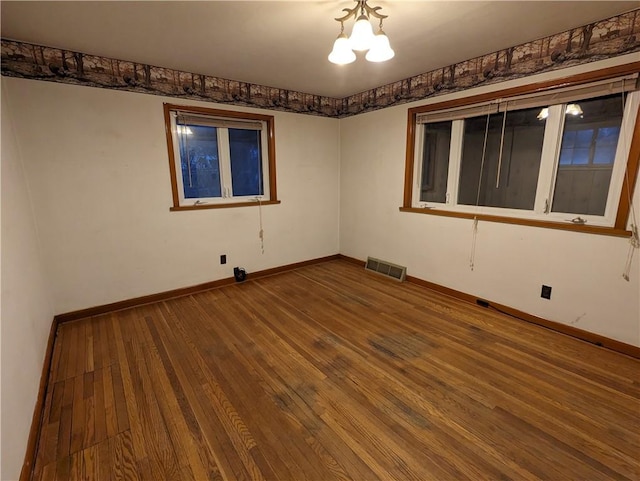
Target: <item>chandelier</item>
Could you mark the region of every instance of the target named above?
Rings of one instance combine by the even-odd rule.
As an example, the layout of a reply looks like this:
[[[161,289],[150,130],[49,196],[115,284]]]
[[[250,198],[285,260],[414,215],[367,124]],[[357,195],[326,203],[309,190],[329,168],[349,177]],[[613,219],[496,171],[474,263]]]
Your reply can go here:
[[[346,14],[339,18],[335,18],[341,25],[341,31],[334,43],[333,49],[328,57],[330,62],[341,65],[351,63],[356,60],[355,51],[367,51],[365,59],[372,62],[381,62],[391,59],[395,54],[391,48],[388,38],[382,29],[382,21],[388,16],[378,13],[379,7],[371,7],[367,4],[367,0],[355,0],[357,4],[353,9],[342,9]],[[357,18],[349,38],[344,32],[344,22],[352,17]],[[378,31],[374,34],[370,20],[370,16],[380,20]]]

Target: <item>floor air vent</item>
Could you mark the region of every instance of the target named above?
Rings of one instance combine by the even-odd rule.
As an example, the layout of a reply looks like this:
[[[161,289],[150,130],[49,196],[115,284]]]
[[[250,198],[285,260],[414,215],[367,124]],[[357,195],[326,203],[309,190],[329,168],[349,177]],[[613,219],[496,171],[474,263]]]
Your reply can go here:
[[[404,281],[406,276],[406,267],[400,266],[384,261],[370,257],[368,257],[366,262],[365,269],[375,272],[400,281]]]

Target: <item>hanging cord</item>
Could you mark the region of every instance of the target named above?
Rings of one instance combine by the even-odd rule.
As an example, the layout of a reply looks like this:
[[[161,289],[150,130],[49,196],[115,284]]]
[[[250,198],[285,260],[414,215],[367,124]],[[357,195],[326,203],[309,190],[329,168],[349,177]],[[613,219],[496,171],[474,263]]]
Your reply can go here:
[[[478,184],[476,202],[476,209],[479,205],[480,192],[485,161],[490,117],[491,113],[489,109],[487,116],[485,130],[482,153],[481,165]],[[478,220],[477,215],[473,219],[471,252],[470,255],[469,264],[471,271],[474,271],[476,246],[478,227]]]
[[[505,108],[503,118],[501,135],[500,144],[498,164],[496,178],[496,189],[500,187],[500,178],[502,162],[505,131],[506,123],[507,112],[507,108],[508,102],[505,102]]]
[[[476,207],[480,206],[479,205],[480,192],[485,161],[488,135],[489,127],[489,122],[491,113],[490,110],[487,114],[487,117],[484,136],[482,153],[480,175],[479,173],[479,178],[477,190]]]
[[[472,272],[474,270],[475,256],[477,236],[478,226],[478,221],[477,216],[474,216],[472,230],[472,240],[470,258],[470,268]]]
[[[638,225],[635,208],[633,203],[633,199],[631,195],[631,186],[629,178],[628,159],[625,165],[625,180],[627,188],[627,200],[630,208],[631,220],[631,228],[632,234],[629,240],[629,248],[622,276],[628,283],[630,280],[630,276],[633,259],[636,249],[640,249],[640,236],[638,230]],[[626,101],[624,88],[621,96],[622,100],[622,108],[624,114],[625,105]],[[624,145],[623,152],[628,152],[627,145],[626,134],[623,139]]]
[[[256,197],[256,201],[258,202],[259,206],[259,236],[261,244],[261,253],[264,254],[264,234],[263,225],[262,212],[262,208],[261,197]]]
[[[640,248],[640,239],[638,231],[638,227],[633,223],[631,227],[632,231],[632,235],[629,240],[629,249],[622,277],[628,282],[630,281],[630,274],[634,255],[636,250]]]

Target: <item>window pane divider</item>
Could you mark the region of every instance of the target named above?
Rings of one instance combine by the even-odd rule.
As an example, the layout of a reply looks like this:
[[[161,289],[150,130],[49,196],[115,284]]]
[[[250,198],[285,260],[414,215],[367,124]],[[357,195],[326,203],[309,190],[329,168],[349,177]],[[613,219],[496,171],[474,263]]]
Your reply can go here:
[[[551,212],[551,205],[553,197],[559,153],[561,143],[564,115],[564,105],[554,105],[549,108],[549,115],[546,120],[546,125],[541,155],[541,159],[534,208],[534,212],[544,214]]]
[[[218,136],[218,144],[219,158],[225,160],[220,162],[220,173],[222,192],[222,198],[228,198],[233,196],[233,192],[231,178],[230,153],[230,149],[228,133],[228,129],[224,128],[218,128],[220,132]]]
[[[448,187],[447,192],[449,196],[448,206],[457,206],[458,202],[459,184],[460,171],[463,143],[464,120],[457,120],[452,122],[452,129],[448,179],[456,179],[452,182],[448,182]]]

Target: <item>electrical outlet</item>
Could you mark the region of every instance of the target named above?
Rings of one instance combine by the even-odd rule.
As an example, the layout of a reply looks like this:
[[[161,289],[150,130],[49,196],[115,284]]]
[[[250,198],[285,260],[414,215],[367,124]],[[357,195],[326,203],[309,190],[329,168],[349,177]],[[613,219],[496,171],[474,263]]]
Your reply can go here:
[[[225,263],[226,265],[227,259],[227,258],[225,254],[221,255],[220,256],[220,264],[224,265]]]
[[[551,297],[552,287],[550,286],[542,285],[541,293],[541,297],[546,299],[550,299]]]
[[[476,302],[479,306],[487,308],[490,306],[489,302],[485,300],[480,299],[476,299]]]

